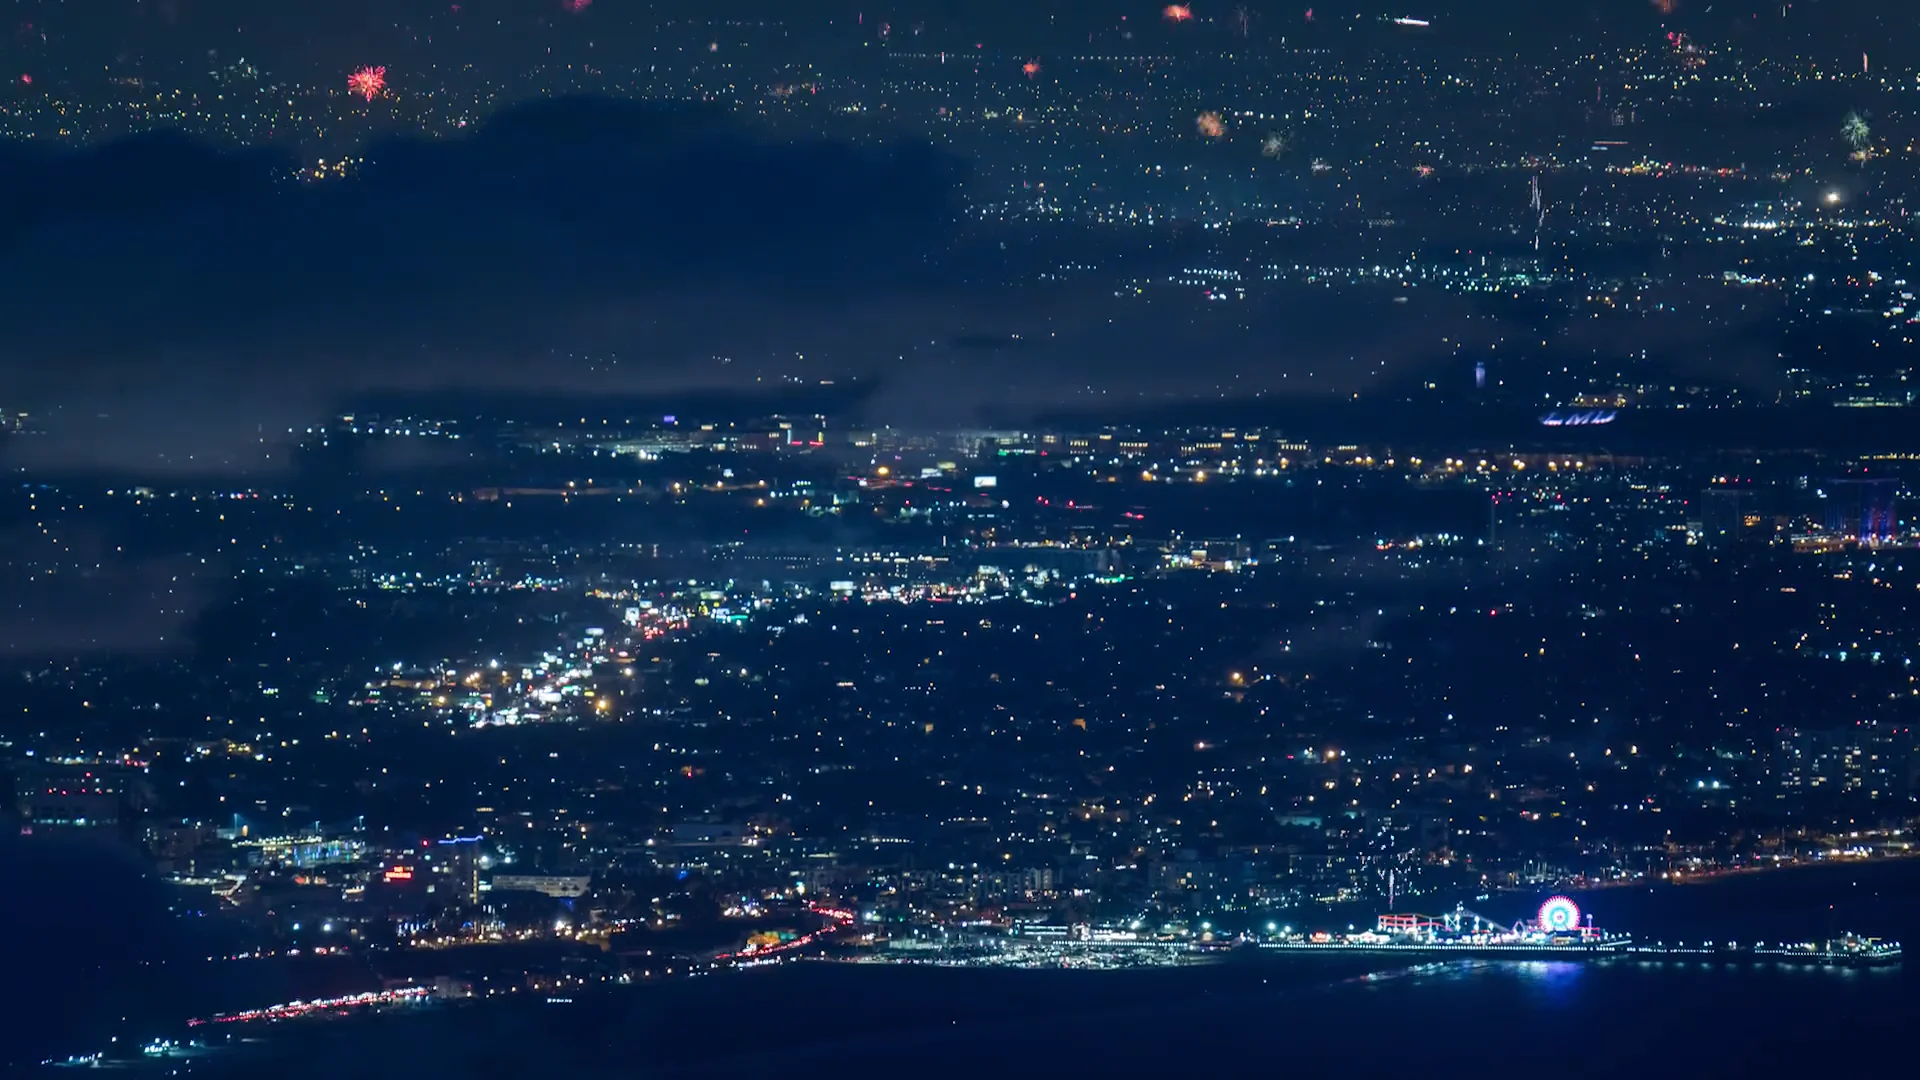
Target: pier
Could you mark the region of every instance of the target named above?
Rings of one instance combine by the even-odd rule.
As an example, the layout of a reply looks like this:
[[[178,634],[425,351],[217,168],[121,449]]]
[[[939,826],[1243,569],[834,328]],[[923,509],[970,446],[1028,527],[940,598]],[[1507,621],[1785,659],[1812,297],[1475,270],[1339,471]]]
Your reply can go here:
[[[1636,942],[1632,935],[1596,929],[1570,898],[1555,896],[1543,903],[1535,918],[1505,926],[1458,905],[1452,913],[1439,917],[1397,913],[1379,915],[1375,929],[1348,933],[1285,934],[1260,941],[1257,948],[1268,952],[1329,955],[1379,955],[1416,959],[1463,958],[1586,961],[1626,957],[1648,960],[1687,960],[1859,967],[1898,965],[1903,954],[1900,942],[1849,933],[1823,942]]]
[[[1826,942],[1781,943],[1697,942],[1656,942],[1627,947],[1625,954],[1641,959],[1710,960],[1730,962],[1761,962],[1829,966],[1872,967],[1898,965],[1902,960],[1902,948],[1899,942],[1849,934]]]

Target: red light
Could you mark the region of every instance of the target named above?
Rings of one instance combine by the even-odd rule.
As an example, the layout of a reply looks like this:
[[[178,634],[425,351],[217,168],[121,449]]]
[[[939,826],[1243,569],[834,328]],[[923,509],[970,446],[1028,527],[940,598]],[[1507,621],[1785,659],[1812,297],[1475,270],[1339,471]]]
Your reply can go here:
[[[369,102],[384,92],[386,85],[386,68],[383,66],[359,68],[350,75],[348,81],[350,92],[361,95]]]

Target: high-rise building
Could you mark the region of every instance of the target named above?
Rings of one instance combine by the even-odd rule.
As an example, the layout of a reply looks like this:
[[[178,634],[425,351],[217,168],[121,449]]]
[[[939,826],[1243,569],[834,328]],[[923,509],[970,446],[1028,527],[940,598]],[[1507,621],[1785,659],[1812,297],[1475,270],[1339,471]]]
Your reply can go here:
[[[1752,488],[1734,484],[1714,484],[1701,493],[1699,507],[1699,531],[1703,541],[1711,546],[1720,546],[1732,543],[1766,539],[1771,535],[1757,509],[1757,494]]]
[[[1880,543],[1891,539],[1895,531],[1896,484],[1891,477],[1862,477],[1839,478],[1828,484],[1825,493],[1827,500],[1827,527],[1829,531],[1862,543]]]
[[[118,827],[122,814],[124,792],[121,783],[104,767],[52,766],[26,769],[17,779],[15,789],[17,807],[25,830],[113,829]]]
[[[466,903],[478,903],[480,890],[480,873],[482,861],[481,835],[442,838],[436,841],[426,859],[443,872],[452,875],[451,887]]]

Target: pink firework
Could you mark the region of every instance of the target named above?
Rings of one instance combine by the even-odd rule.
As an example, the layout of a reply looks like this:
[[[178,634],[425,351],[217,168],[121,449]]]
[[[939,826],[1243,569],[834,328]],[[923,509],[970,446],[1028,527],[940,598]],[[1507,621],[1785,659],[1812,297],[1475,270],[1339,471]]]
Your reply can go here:
[[[592,6],[593,0],[563,0],[562,6],[566,10],[573,13],[580,13]]]
[[[369,102],[384,92],[386,85],[386,68],[382,66],[366,66],[356,70],[349,76],[348,83],[350,92],[361,95]]]

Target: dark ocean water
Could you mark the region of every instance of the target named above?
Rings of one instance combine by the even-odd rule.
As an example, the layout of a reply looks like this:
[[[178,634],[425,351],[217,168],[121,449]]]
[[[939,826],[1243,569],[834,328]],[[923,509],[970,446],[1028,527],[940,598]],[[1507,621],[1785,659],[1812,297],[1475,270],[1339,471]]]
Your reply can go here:
[[[101,840],[0,835],[0,934],[5,934],[5,1007],[0,1013],[0,1076],[21,1063],[95,1049],[113,1036],[162,1031],[192,1015],[366,988],[366,972],[317,960],[292,963],[207,962],[208,957],[239,951],[247,942],[219,919],[196,916],[196,908],[212,906],[211,897],[185,895],[151,876],[137,853]]]
[[[977,970],[810,964],[666,983],[578,998],[575,1004],[484,1003],[423,1013],[278,1027],[252,1048],[198,1062],[193,1075],[273,1075],[277,1077],[521,1075],[711,1077],[813,1076],[853,1069],[912,1069],[937,1075],[1150,1074],[1193,1069],[1278,1070],[1306,1076],[1377,1075],[1401,1069],[1448,1077],[1532,1069],[1570,1076],[1770,1077],[1817,1069],[1853,1077],[1892,1059],[1920,1019],[1920,967],[1866,970],[1619,961],[1596,964],[1466,961],[1411,965],[1371,959],[1304,960],[1263,957],[1204,966],[1113,972]],[[1772,873],[1695,886],[1602,890],[1577,897],[1600,924],[1648,938],[1737,940],[1818,938],[1842,929],[1901,938],[1920,909],[1920,860]],[[138,998],[138,970],[106,996],[62,995],[39,1012],[71,1026],[106,1004]],[[1516,919],[1530,912],[1540,897],[1513,894],[1475,905],[1491,916]]]

